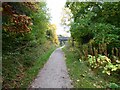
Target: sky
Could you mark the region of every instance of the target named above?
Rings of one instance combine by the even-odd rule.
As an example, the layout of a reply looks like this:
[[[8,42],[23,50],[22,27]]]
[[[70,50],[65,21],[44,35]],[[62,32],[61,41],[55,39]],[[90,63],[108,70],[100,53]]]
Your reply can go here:
[[[69,36],[71,35],[65,31],[63,26],[61,26],[60,22],[61,24],[61,20],[62,10],[63,9],[66,2],[66,0],[46,0],[47,4],[47,8],[48,7],[50,11],[49,12],[52,18],[51,19],[51,23],[56,25],[57,29],[56,31],[57,35],[61,35],[59,34]]]

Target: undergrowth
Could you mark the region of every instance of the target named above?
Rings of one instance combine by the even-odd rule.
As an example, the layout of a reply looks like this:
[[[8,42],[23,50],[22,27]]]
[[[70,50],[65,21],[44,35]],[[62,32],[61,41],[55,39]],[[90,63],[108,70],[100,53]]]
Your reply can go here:
[[[63,50],[65,53],[66,58],[66,62],[68,70],[70,77],[72,80],[74,88],[108,88],[106,87],[110,88],[111,83],[119,83],[118,79],[117,78],[113,76],[109,76],[105,74],[101,73],[101,71],[99,70],[95,70],[93,71],[89,65],[90,64],[86,61],[82,60],[79,59],[80,55],[79,57],[79,50],[78,52],[77,48],[69,47],[71,46],[67,46],[63,48]]]
[[[41,46],[39,45],[30,47],[32,46],[28,46],[23,49],[21,49],[17,51],[6,54],[3,53],[2,60],[2,73],[3,81],[2,88],[6,89],[9,88],[21,88],[19,87],[23,88],[23,87],[27,88],[30,83],[34,78],[37,74],[40,68],[42,68],[42,67],[49,57],[52,52],[55,48],[55,46],[53,45],[49,46],[49,45],[48,41],[47,43]]]

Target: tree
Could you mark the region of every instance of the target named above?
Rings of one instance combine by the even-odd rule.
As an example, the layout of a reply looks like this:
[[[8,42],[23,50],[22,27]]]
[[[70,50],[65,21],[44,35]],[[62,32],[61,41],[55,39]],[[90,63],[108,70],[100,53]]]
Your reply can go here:
[[[56,29],[57,29],[55,24],[49,24],[47,32],[47,36],[51,41],[57,45],[59,44],[58,38],[56,33]]]
[[[50,41],[47,37],[46,39],[46,32],[49,27],[48,28],[48,24],[50,24],[50,16],[49,16],[47,7],[45,2],[3,2],[2,5],[3,10],[2,13],[2,27],[3,25],[2,32],[2,62],[3,68],[2,66],[3,84],[3,88],[7,89],[8,88],[20,88],[23,84],[22,80],[25,76],[26,74],[25,72],[34,65],[34,64],[38,59],[42,55],[47,51],[54,45],[54,42],[50,43]],[[56,44],[57,42],[57,37],[55,37],[56,32],[52,32],[55,33],[52,35],[54,35],[52,39]]]
[[[120,13],[120,3],[110,2],[93,2],[95,3],[87,2],[66,2],[66,7],[70,9],[73,16],[72,15],[73,22],[69,25],[71,26],[70,30],[72,38],[74,38],[75,41],[77,45],[76,45],[85,58],[86,59],[88,58],[88,54],[93,55],[92,57],[93,57],[96,63],[95,63],[97,66],[97,59],[99,59],[99,53],[100,55],[104,55],[112,60],[111,64],[109,65],[108,65],[109,63],[106,64],[107,69],[105,68],[107,70],[114,66],[115,64],[116,66],[120,63],[116,62],[116,61],[120,59],[118,52],[119,51],[120,43],[120,20],[120,16],[118,16]],[[119,68],[116,69],[116,67],[115,67],[116,73]],[[94,60],[90,58],[92,62]],[[111,67],[109,67],[110,65],[111,65]]]

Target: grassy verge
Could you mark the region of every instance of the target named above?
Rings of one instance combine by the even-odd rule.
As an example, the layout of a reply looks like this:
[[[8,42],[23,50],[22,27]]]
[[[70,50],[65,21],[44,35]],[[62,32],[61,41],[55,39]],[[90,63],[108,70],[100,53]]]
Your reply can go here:
[[[41,56],[40,57],[35,63],[33,67],[32,67],[28,70],[26,71],[25,76],[22,80],[21,83],[21,87],[26,87],[24,88],[28,87],[33,80],[35,78],[36,78],[37,75],[40,70],[44,65],[53,51],[55,50],[55,47],[51,47],[53,48],[50,48],[50,50],[47,50],[49,51],[45,53]]]
[[[32,47],[28,46],[30,47],[26,47],[23,49],[21,49],[12,53],[5,54],[4,52],[2,60],[3,61],[2,64],[3,67],[2,68],[3,81],[2,88],[6,89],[9,88],[24,88],[22,87],[26,88],[30,85],[30,81],[31,83],[32,81],[36,76],[41,68],[43,67],[44,63],[46,63],[46,62],[53,51],[54,51],[56,47],[53,45],[51,45],[50,47],[49,42],[41,46],[39,45]]]
[[[67,59],[66,58],[66,62],[68,70],[70,77],[73,82],[73,86],[76,88],[102,88],[106,87],[106,86],[109,82],[109,76],[106,76],[102,74],[97,74],[96,72],[92,71],[87,62],[85,61],[79,61],[79,54],[74,48],[66,47],[64,48],[63,49],[63,50]],[[113,81],[111,78],[111,82]]]

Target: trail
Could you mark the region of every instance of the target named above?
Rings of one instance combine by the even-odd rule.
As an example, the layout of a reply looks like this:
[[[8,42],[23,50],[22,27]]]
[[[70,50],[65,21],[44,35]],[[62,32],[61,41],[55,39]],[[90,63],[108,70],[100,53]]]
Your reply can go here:
[[[51,55],[49,59],[46,64],[45,64],[43,68],[39,73],[37,77],[33,82],[30,87],[31,88],[72,88],[73,86],[71,85],[71,81],[68,74],[67,69],[65,62],[65,58],[64,54],[61,49],[62,48],[57,48]]]

